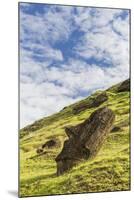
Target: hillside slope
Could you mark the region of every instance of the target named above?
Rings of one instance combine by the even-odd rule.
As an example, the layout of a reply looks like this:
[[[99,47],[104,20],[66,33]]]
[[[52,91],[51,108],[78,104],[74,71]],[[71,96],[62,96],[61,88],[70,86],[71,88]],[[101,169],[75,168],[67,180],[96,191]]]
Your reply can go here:
[[[63,110],[51,116],[42,119],[20,130],[20,197],[29,196],[33,196],[57,194],[82,193],[87,192],[115,191],[126,190],[130,190],[130,165],[129,161],[130,149],[130,129],[129,125],[130,99],[130,95],[129,91],[118,91],[118,89],[121,84],[119,83],[105,91],[108,96],[108,100],[101,104],[100,106],[88,108],[74,115],[73,109],[79,105],[85,105],[103,91],[98,91],[81,101],[64,108]],[[116,116],[115,122],[113,131],[110,132],[104,144],[95,159],[83,162],[64,174],[58,177],[56,175],[56,165],[55,158],[60,152],[67,137],[63,128],[68,125],[75,125],[80,123],[90,116],[91,113],[102,106],[107,106],[113,110]],[[50,140],[56,141],[56,146],[49,148],[47,146],[42,154],[37,154],[37,149],[43,144]]]

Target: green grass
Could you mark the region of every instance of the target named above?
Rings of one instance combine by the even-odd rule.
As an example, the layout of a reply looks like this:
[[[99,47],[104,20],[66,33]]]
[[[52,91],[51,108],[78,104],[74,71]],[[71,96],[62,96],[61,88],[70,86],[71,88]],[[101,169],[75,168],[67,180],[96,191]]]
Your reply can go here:
[[[35,123],[31,128],[30,126],[26,127],[20,131],[20,197],[30,196],[34,196],[56,194],[64,194],[75,193],[92,192],[111,191],[130,190],[130,180],[129,147],[130,136],[129,123],[129,92],[116,93],[116,88],[115,86],[106,91],[109,97],[108,101],[102,104],[101,107],[106,105],[114,111],[116,115],[115,125],[126,123],[122,125],[121,130],[117,132],[110,132],[104,144],[95,159],[80,163],[75,167],[61,176],[57,177],[56,174],[56,165],[55,158],[60,152],[67,137],[64,131],[64,126],[69,125],[75,125],[80,123],[90,116],[91,113],[95,111],[99,107],[85,110],[76,115],[73,115],[72,108],[79,103],[83,103],[96,96],[96,95],[102,91],[99,91],[87,98],[75,104],[69,106],[65,109],[49,117],[44,118]],[[44,154],[38,157],[35,150],[49,139],[56,139],[59,144],[55,147],[50,149],[46,149]]]

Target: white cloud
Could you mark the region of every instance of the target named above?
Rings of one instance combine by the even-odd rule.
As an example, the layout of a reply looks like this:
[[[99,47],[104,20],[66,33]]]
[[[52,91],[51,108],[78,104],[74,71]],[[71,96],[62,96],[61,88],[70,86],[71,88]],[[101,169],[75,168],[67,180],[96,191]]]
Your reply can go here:
[[[118,17],[113,23],[113,28],[120,34],[121,34],[122,37],[123,35],[123,39],[126,39],[124,40],[128,39],[129,35],[129,17],[126,18],[126,20],[122,20],[121,17]]]
[[[114,21],[114,17],[119,16],[117,15],[121,14],[122,10],[117,9],[113,9],[95,8],[78,7],[76,10],[77,10],[77,14],[74,17],[75,22],[78,27],[79,25],[80,30],[84,31],[85,32],[90,31],[94,31],[91,29],[97,28],[101,28],[108,25],[113,19]]]
[[[63,107],[81,99],[82,99],[85,94],[88,95],[97,89],[107,88],[115,83],[127,78],[129,73],[129,49],[128,18],[124,19],[118,16],[121,12],[121,10],[113,9],[96,9],[80,7],[75,9],[73,7],[57,6],[53,6],[42,14],[38,13],[34,14],[28,14],[29,5],[27,8],[27,14],[23,9],[21,10],[20,27],[21,36],[20,55],[20,81],[21,127],[22,127],[42,117],[47,116],[62,109]],[[71,36],[71,33],[75,30],[82,31],[83,35],[78,38],[73,48],[74,57],[69,57],[65,60],[63,52],[56,45],[57,42],[68,42]],[[93,64],[88,64],[84,59],[90,59],[93,58],[97,61],[105,59],[107,63],[111,63],[111,66],[100,67],[97,63]]]
[[[34,122],[35,120],[45,116],[47,116],[56,112],[63,108],[63,107],[72,103],[75,101],[80,99],[80,97],[78,97],[75,99],[74,99],[70,96],[66,96],[69,94],[69,90],[66,88],[57,86],[52,83],[46,82],[39,85],[32,83],[28,84],[22,84],[21,82],[21,103],[20,110],[21,118],[20,116],[21,122],[21,127],[23,127],[28,124]]]
[[[83,97],[78,95],[83,91],[85,91],[89,94],[97,89],[107,88],[113,84],[118,82],[126,77],[126,74],[121,72],[120,69],[114,68],[116,69],[102,69],[96,66],[88,66],[84,68],[78,73],[74,72],[73,68],[74,67],[72,64],[72,71],[67,70],[60,70],[53,68],[50,70],[45,70],[47,82],[46,80],[44,83],[38,84],[29,82],[25,83],[21,83],[21,116],[22,122],[21,126],[23,126],[40,118],[51,114],[58,111],[63,108],[63,107],[81,99]],[[53,83],[57,80],[59,80],[59,85],[61,82],[61,86]],[[78,61],[80,65],[78,68],[81,67],[80,61]],[[75,96],[75,98],[72,97]],[[73,65],[73,60],[72,63]]]
[[[107,26],[100,28],[96,28],[96,33],[92,32],[86,32],[84,36],[82,37],[80,43],[79,41],[74,49],[76,53],[84,58],[89,59],[93,57],[97,60],[105,59],[106,61],[111,63],[111,65],[117,68],[119,67],[117,66],[122,66],[122,68],[127,74],[128,76],[129,62],[129,33],[128,35],[129,26],[127,20],[124,22],[121,18],[117,18],[113,23],[113,26],[110,24]],[[115,33],[115,29],[119,32],[123,33],[121,34]],[[116,22],[117,19],[117,24]],[[114,25],[114,30],[113,28]],[[125,68],[123,67],[126,66]]]
[[[20,11],[20,22],[21,27],[20,36],[22,40],[28,39],[33,41],[31,42],[40,41],[41,43],[44,41],[48,43],[54,43],[58,41],[59,40],[67,40],[73,28],[72,23],[71,25],[72,20],[70,20],[71,16],[70,11],[71,13],[71,9],[64,7],[64,6],[60,8],[60,12],[55,12],[55,6],[53,6],[53,7],[43,14],[39,14],[39,13],[35,15],[29,14],[22,11]]]
[[[26,44],[22,45],[21,52],[21,54],[24,54],[25,53],[24,57],[28,57],[37,56],[41,58],[44,58],[45,61],[45,59],[50,60],[57,60],[61,61],[63,60],[63,56],[61,51],[59,49],[53,48],[49,45],[47,44],[42,44],[34,43],[31,41],[27,42]],[[27,48],[28,48],[28,50],[24,50]],[[21,56],[22,58],[22,55]]]

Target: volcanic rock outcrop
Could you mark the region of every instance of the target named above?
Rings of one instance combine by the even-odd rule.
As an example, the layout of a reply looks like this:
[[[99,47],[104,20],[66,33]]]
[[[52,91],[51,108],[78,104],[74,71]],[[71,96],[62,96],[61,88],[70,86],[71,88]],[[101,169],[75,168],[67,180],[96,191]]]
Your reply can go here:
[[[123,82],[121,84],[118,88],[118,92],[125,92],[130,91],[130,79],[128,79]]]
[[[73,113],[76,114],[80,113],[80,112],[93,107],[98,107],[99,106],[104,102],[108,100],[108,94],[107,96],[106,92],[103,92],[100,94],[95,98],[91,100],[88,101],[90,102],[82,103],[80,104],[75,106],[73,109]]]
[[[115,117],[115,115],[112,110],[107,107],[104,107],[97,110],[91,114],[91,116],[82,123],[75,126],[66,127],[65,130],[66,134],[70,138],[64,142],[63,148],[59,155],[55,159],[57,163],[57,174],[58,176],[62,174],[70,169],[78,163],[84,160],[94,158],[98,152],[103,144],[105,139],[112,128]]]

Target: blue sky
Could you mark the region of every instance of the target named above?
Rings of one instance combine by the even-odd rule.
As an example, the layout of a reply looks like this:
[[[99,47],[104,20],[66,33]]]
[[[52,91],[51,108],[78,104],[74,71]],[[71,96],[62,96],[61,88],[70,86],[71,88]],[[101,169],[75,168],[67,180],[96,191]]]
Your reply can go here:
[[[77,101],[89,95],[98,89],[104,89],[129,77],[129,10],[84,7],[37,4],[20,3],[20,87],[20,123],[22,127],[42,117],[50,115],[60,110],[65,106]]]

